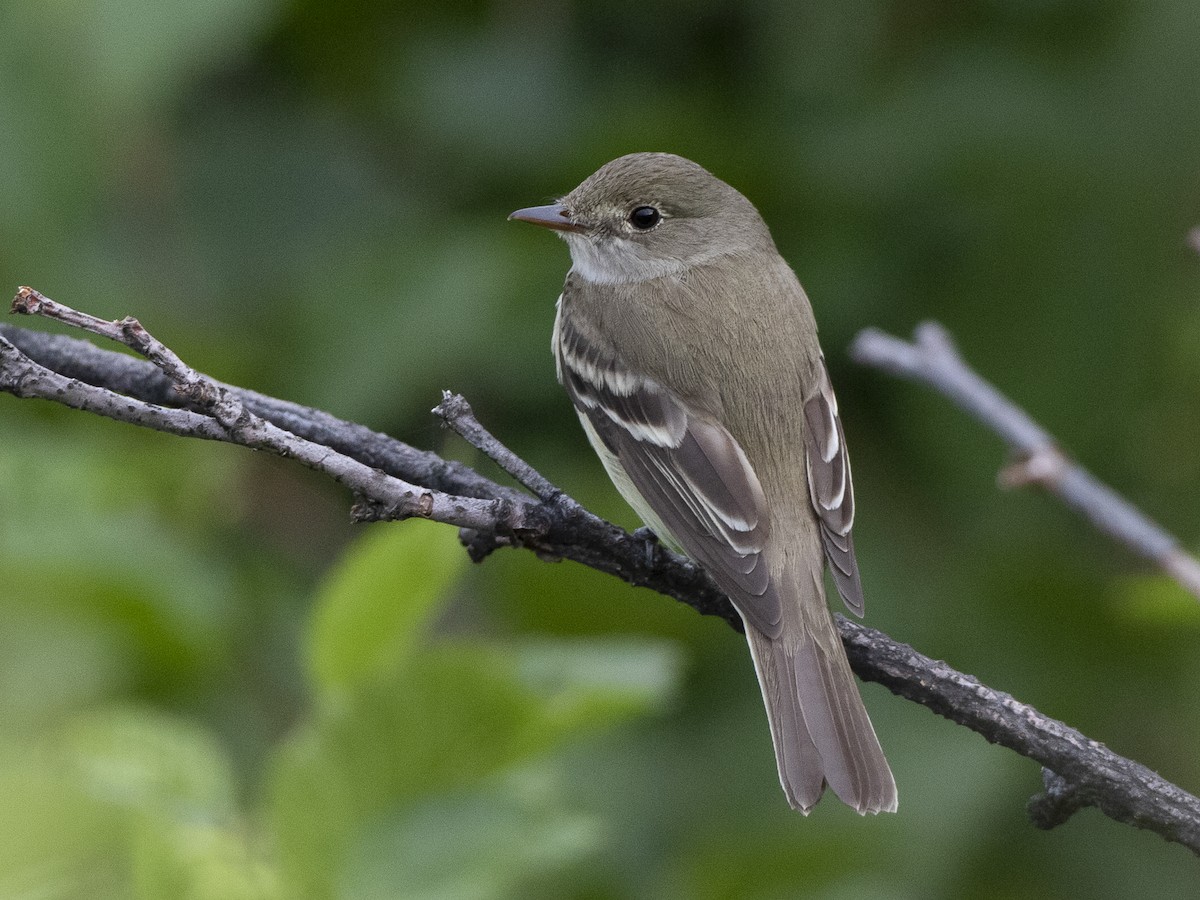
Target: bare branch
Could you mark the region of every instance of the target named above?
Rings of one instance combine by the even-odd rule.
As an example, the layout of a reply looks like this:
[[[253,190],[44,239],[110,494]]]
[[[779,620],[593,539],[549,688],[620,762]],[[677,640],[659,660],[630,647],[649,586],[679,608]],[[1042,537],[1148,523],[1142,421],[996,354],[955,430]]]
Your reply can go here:
[[[546,559],[571,559],[637,586],[651,587],[708,615],[718,616],[740,631],[741,619],[699,566],[601,519],[562,494],[557,502],[536,504],[521,491],[495,483],[466,466],[315,409],[217,382],[225,390],[237,395],[247,410],[288,431],[404,481],[467,498],[507,501],[520,506],[528,527],[506,534],[503,519],[492,528],[469,531],[468,549],[479,559],[498,544],[526,547]],[[0,323],[0,336],[28,358],[64,377],[124,395],[98,412],[116,420],[158,427],[157,422],[143,422],[123,414],[131,398],[166,407],[188,404],[153,364],[73,338],[33,331]],[[0,391],[63,403],[63,398],[52,385],[38,392],[17,392],[3,372],[12,367],[11,357],[0,357]],[[187,436],[227,441],[230,435],[205,416],[208,427]],[[361,503],[355,509],[356,519],[381,518],[380,508]],[[186,432],[169,422],[158,430],[182,435]]]
[[[121,343],[148,358],[166,376],[180,396],[185,398],[210,418],[207,423],[197,422],[197,414],[186,410],[155,410],[143,403],[132,403],[109,391],[75,382],[64,387],[84,408],[118,420],[150,425],[160,431],[223,440],[293,459],[336,480],[361,497],[370,498],[370,507],[391,519],[419,517],[471,529],[527,530],[532,524],[525,514],[527,506],[502,500],[486,501],[447,494],[441,491],[419,487],[365,465],[345,455],[298,436],[247,410],[236,393],[187,366],[177,355],[154,337],[132,316],[112,323],[60,304],[27,287],[22,287],[13,302],[12,312],[47,317]],[[31,363],[7,340],[0,347],[0,385],[10,380],[26,395],[58,399],[45,391],[62,387],[55,378],[39,378]]]
[[[183,409],[167,409],[139,399],[107,390],[67,376],[38,364],[26,356],[0,332],[0,390],[19,397],[51,399],[67,406],[148,428],[184,436],[219,440],[224,439],[224,431],[211,418]]]
[[[544,501],[552,502],[561,497],[565,497],[564,493],[538,472],[527,462],[519,457],[486,430],[476,419],[468,402],[462,395],[444,391],[442,402],[431,411],[439,417],[452,429],[494,461],[506,472]]]
[[[1200,856],[1200,800],[1139,763],[1120,756],[1096,741],[1004,693],[991,688],[937,660],[933,660],[873,630],[838,616],[840,630],[853,668],[865,680],[879,682],[894,692],[982,735],[987,740],[1009,748],[1042,764],[1051,774],[1045,781],[1047,792],[1030,800],[1028,809],[1035,824],[1043,828],[1055,827],[1081,807],[1094,806],[1114,820],[1153,831],[1170,841],[1179,842]]]
[[[1001,470],[998,481],[1004,487],[1036,484],[1056,495],[1069,507],[1084,515],[1095,527],[1157,565],[1192,595],[1200,599],[1200,561],[1183,550],[1176,539],[1118,494],[1064,454],[1053,437],[963,361],[944,327],[929,321],[917,327],[912,344],[874,329],[864,329],[853,341],[849,352],[854,361],[930,386],[998,434],[1015,454],[1017,461]]]
[[[325,413],[219,383],[190,369],[130,320],[108,323],[70,311],[83,319],[72,322],[148,353],[158,366],[76,340],[0,325],[0,391],[23,397],[39,397],[170,433],[233,442],[292,457],[343,482],[360,497],[355,513],[361,518],[423,516],[463,527],[466,542],[479,541],[485,552],[500,543],[529,548],[545,557],[571,559],[672,597],[740,628],[740,621],[726,599],[696,565],[593,516],[516,457],[474,420],[468,406],[445,399],[441,411],[450,423],[541,497],[540,501],[486,479],[474,471]],[[1031,802],[1031,813],[1042,828],[1058,824],[1081,806],[1094,805],[1114,819],[1152,830],[1200,855],[1200,801],[1146,769],[1035,710],[880,633],[837,616],[838,626],[856,673],[1043,764],[1050,772],[1046,794]],[[21,302],[36,304],[45,315],[47,299],[27,296]],[[879,336],[898,345],[899,355],[915,352],[908,344]]]

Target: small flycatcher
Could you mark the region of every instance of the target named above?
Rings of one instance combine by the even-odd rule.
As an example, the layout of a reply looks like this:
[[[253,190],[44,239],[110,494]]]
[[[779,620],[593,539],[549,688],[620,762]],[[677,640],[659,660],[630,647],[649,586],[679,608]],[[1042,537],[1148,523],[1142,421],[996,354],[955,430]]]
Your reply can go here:
[[[745,197],[695,163],[668,153],[636,153],[609,162],[555,204],[518,210],[509,217],[553,229],[566,239],[573,263],[559,301],[552,339],[557,373],[614,485],[661,539],[698,562],[728,596],[742,618],[766,707],[782,786],[791,806],[807,814],[828,784],[839,798],[862,814],[897,809],[896,785],[862,702],[825,598],[824,571],[827,563],[847,608],[861,617],[864,599],[851,536],[854,502],[845,441],[809,301],[754,206]]]

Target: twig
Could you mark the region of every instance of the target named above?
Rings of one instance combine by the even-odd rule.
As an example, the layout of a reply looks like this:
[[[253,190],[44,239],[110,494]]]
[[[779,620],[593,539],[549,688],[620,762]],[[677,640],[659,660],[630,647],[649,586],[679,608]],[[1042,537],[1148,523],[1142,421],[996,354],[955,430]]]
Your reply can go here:
[[[109,322],[60,304],[30,288],[21,287],[13,301],[12,312],[46,317],[124,344],[149,359],[170,381],[177,393],[210,417],[206,422],[191,411],[159,409],[75,380],[67,385],[23,356],[11,342],[0,340],[0,388],[11,383],[19,396],[46,396],[38,391],[67,389],[73,406],[130,422],[131,412],[140,424],[180,435],[224,440],[294,459],[337,480],[361,497],[370,498],[369,508],[391,519],[420,517],[471,529],[495,529],[499,521],[503,531],[538,530],[525,506],[504,500],[483,501],[419,487],[386,474],[321,445],[299,437],[246,410],[238,395],[189,367],[132,317]]]
[[[0,325],[0,391],[59,402],[172,433],[240,443],[294,457],[347,483],[367,504],[386,510],[398,482],[414,492],[458,493],[449,500],[460,504],[476,496],[490,501],[473,508],[468,527],[482,534],[509,533],[512,543],[545,555],[570,559],[663,593],[736,626],[740,623],[730,604],[697,566],[665,550],[647,554],[646,543],[585,511],[574,502],[537,503],[470,470],[327,414],[215,382],[158,353],[178,381],[167,379],[153,365],[76,340]],[[1112,818],[1151,830],[1200,854],[1200,800],[1055,720],[880,633],[838,616],[838,626],[856,673],[1043,764],[1062,777],[1046,809],[1095,805]],[[220,398],[223,423],[195,400],[178,396],[174,384],[208,382],[197,394]],[[345,462],[326,467],[326,460],[339,459],[382,469],[361,480],[338,472],[360,473]],[[440,516],[445,507],[434,506],[428,517],[463,526],[463,516]],[[125,336],[127,324],[96,321],[102,329]],[[277,442],[267,424],[297,440]],[[1038,823],[1057,824],[1048,813]],[[472,430],[473,440],[489,443]]]
[[[443,401],[433,408],[432,412],[443,420],[449,427],[498,464],[501,468],[545,502],[554,502],[567,496],[527,462],[519,457],[483,427],[475,417],[468,401],[462,395],[443,390]]]
[[[1087,803],[1082,791],[1066,779],[1049,769],[1043,767],[1042,774],[1045,791],[1032,797],[1027,805],[1027,811],[1034,825],[1047,831],[1064,823]]]
[[[1188,592],[1200,599],[1200,562],[1180,547],[1178,540],[1061,451],[1053,437],[963,361],[945,328],[931,321],[917,327],[912,344],[874,329],[864,329],[853,341],[849,353],[855,361],[930,386],[997,433],[1016,455],[1017,461],[1001,470],[998,483],[1006,487],[1037,484],[1056,495],[1069,507],[1084,515],[1096,528],[1159,566]]]
[[[591,516],[572,498],[552,483],[527,462],[518,456],[494,436],[477,420],[469,403],[462,395],[444,390],[442,402],[431,410],[449,427],[495,462],[506,472],[531,491],[546,505],[559,507],[565,514],[580,517]],[[511,539],[498,533],[464,528],[460,533],[460,539],[473,561],[480,562],[499,547],[511,544]],[[542,548],[539,554],[545,559],[560,558]]]

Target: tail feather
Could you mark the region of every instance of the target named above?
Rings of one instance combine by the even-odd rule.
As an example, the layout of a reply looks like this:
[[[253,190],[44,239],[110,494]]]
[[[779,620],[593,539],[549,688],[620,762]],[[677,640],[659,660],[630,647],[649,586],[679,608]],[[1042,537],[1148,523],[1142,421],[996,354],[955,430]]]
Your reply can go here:
[[[824,769],[820,754],[811,737],[803,716],[789,663],[783,654],[776,651],[776,641],[762,635],[750,626],[746,626],[746,633],[767,712],[780,780],[790,806],[806,815],[821,797],[825,786]]]
[[[799,638],[786,632],[774,640],[748,626],[747,634],[771,728],[781,783],[791,806],[806,814],[818,800],[827,782],[837,796],[861,814],[895,811],[898,803],[895,782],[871,724],[831,619],[827,620],[824,634],[802,633]]]
[[[816,639],[801,641],[791,661],[795,674],[795,685],[806,726],[823,764],[825,780],[838,797],[861,813],[894,812],[897,807],[897,793],[894,780],[862,701],[847,660],[839,642],[834,648],[826,648]],[[788,656],[786,649],[780,656]]]

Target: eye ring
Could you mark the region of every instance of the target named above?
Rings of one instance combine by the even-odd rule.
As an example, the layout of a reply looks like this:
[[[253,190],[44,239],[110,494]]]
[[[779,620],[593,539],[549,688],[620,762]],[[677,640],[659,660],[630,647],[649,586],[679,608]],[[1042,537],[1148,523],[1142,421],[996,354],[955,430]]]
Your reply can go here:
[[[657,226],[663,217],[659,210],[652,206],[645,205],[634,208],[628,217],[628,220],[633,227],[640,231],[647,231]]]

